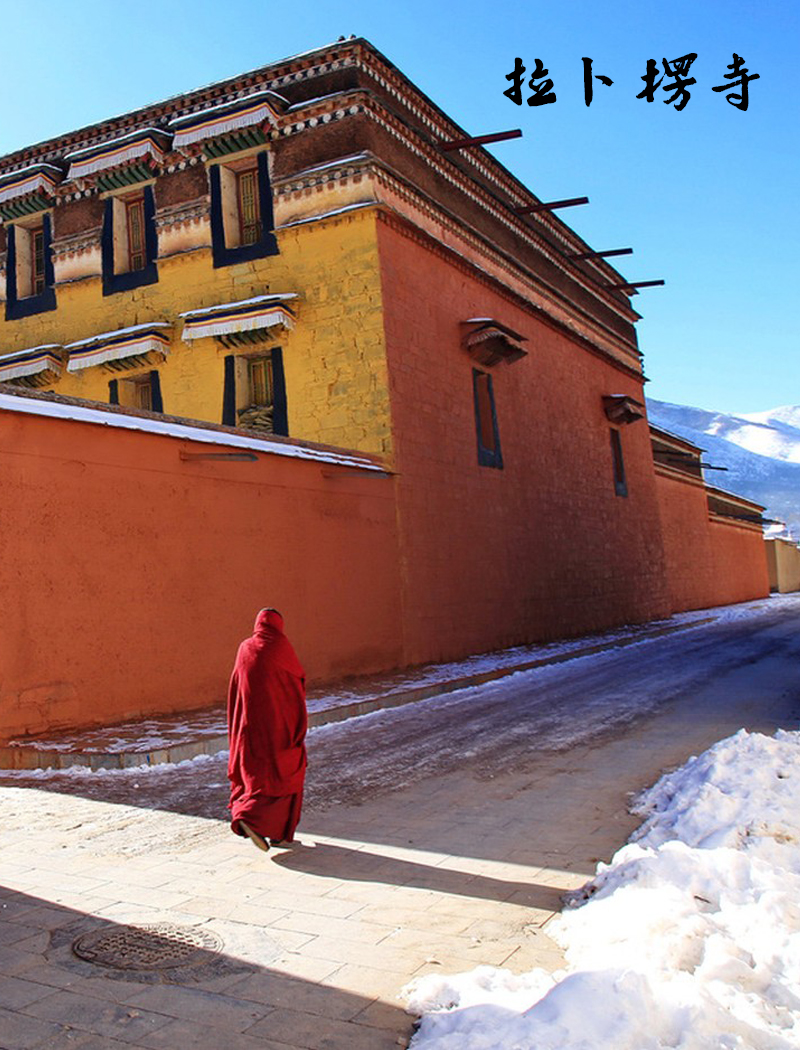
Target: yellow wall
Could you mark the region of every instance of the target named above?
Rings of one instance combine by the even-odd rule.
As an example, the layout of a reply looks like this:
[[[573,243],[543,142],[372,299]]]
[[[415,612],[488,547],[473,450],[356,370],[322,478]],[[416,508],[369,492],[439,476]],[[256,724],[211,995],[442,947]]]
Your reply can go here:
[[[159,260],[157,284],[103,297],[100,276],[56,286],[58,309],[0,325],[0,353],[5,354],[49,343],[64,344],[151,320],[175,323],[169,357],[159,368],[165,413],[221,423],[225,356],[232,352],[210,338],[183,343],[179,313],[269,293],[297,292],[299,298],[290,304],[297,314],[295,330],[281,331],[272,344],[283,348],[290,436],[391,456],[388,387],[374,209],[363,210],[278,231],[279,255],[214,269],[209,246]],[[109,402],[108,380],[135,378],[136,371],[113,372],[99,365],[73,373],[65,372],[52,389],[60,394]]]
[[[778,539],[765,541],[770,585],[770,590],[782,593],[800,591],[800,550],[797,545],[791,542]]]

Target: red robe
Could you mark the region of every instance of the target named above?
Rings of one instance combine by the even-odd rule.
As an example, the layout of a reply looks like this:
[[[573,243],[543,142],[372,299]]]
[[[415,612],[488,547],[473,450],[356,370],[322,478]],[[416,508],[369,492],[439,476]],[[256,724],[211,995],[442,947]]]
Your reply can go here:
[[[230,683],[228,701],[229,756],[228,775],[231,785],[231,829],[239,835],[238,821],[242,820],[266,839],[291,841],[300,816],[306,761],[305,737],[307,728],[304,670],[283,631],[283,618],[275,610],[265,609],[258,613],[252,636],[240,644]]]

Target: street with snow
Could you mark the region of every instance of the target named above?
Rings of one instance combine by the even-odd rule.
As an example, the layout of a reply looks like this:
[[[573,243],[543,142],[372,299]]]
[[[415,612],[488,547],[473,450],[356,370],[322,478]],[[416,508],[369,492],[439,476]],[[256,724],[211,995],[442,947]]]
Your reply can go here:
[[[489,684],[312,730],[301,849],[273,857],[251,856],[227,830],[225,755],[206,756],[177,765],[102,772],[5,773],[0,778],[3,813],[1,870],[8,904],[22,894],[84,918],[134,922],[151,913],[219,927],[247,972],[192,991],[194,1004],[217,997],[220,1012],[244,1001],[257,1006],[239,1026],[236,1046],[256,1048],[258,1033],[270,1033],[269,1047],[388,1046],[407,1036],[401,1005],[423,1018],[412,1045],[420,1050],[522,1050],[800,1047],[800,827],[797,816],[800,799],[800,597],[781,596],[683,619],[683,630],[509,676]],[[29,987],[15,1012],[64,1027],[56,1009],[68,985],[42,940],[5,938],[1,962]],[[252,992],[254,969],[352,997],[356,967],[359,999],[309,1013],[309,1036],[281,1027],[281,1003]],[[127,1046],[162,1046],[195,1016],[131,988],[114,1001],[150,1005],[152,1031],[125,1039]],[[337,914],[337,945],[309,917]],[[81,999],[101,995],[99,977],[82,974]],[[152,883],[149,895],[125,893],[126,878]],[[206,1047],[198,1024],[189,1044]],[[267,954],[259,938],[268,933],[274,950]]]

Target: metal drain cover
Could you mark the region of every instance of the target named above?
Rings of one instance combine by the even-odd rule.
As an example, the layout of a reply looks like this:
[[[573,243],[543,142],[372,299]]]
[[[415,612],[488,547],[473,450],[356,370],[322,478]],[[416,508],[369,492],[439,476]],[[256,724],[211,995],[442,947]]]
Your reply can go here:
[[[223,941],[214,932],[194,927],[183,927],[166,922],[136,926],[109,925],[81,935],[72,944],[73,953],[87,962],[118,970],[151,971],[175,970],[207,965],[223,948]]]

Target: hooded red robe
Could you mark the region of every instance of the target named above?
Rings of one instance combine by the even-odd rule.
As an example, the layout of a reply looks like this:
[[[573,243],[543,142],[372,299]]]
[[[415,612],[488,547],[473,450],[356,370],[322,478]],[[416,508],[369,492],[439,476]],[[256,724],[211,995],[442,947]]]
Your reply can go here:
[[[240,644],[230,683],[228,701],[229,756],[228,775],[231,785],[231,830],[241,835],[237,821],[242,820],[265,839],[291,841],[300,817],[306,761],[305,738],[307,727],[304,670],[283,631],[283,619],[277,611],[265,608],[257,616],[252,636]]]

